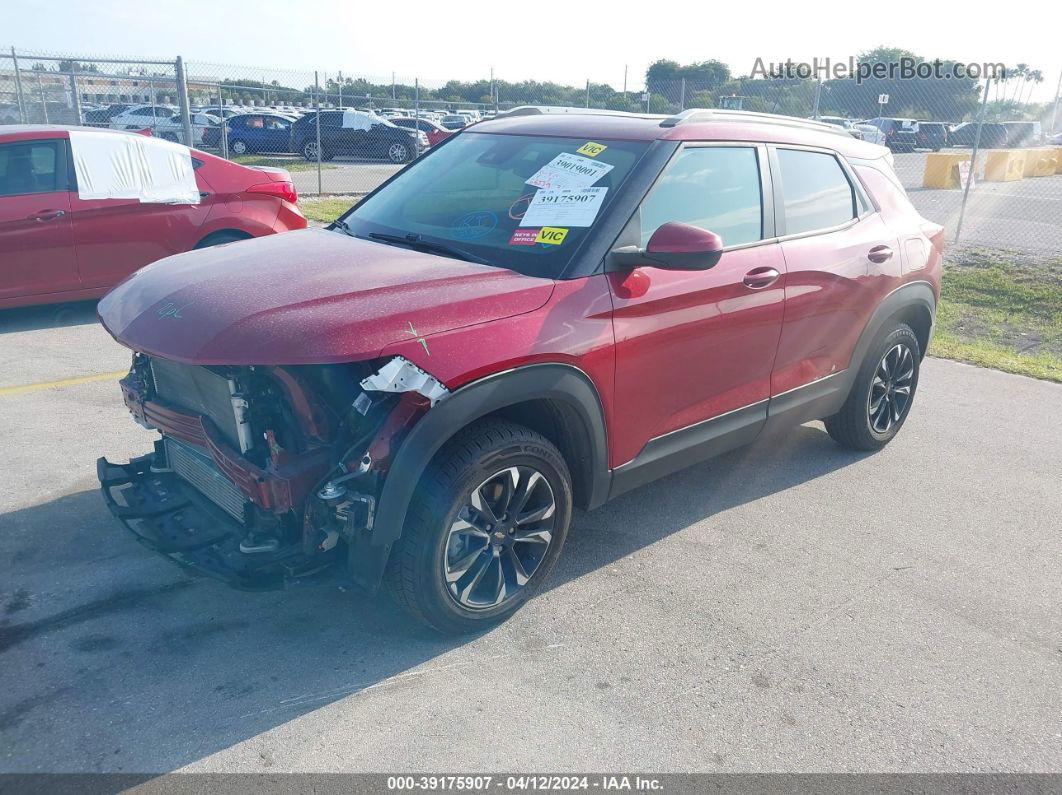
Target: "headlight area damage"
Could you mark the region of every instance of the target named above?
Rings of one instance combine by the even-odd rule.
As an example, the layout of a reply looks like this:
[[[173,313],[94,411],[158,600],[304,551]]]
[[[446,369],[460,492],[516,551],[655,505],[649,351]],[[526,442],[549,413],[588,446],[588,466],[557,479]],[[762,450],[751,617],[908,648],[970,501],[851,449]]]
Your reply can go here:
[[[385,550],[371,545],[375,508],[393,456],[407,431],[449,392],[442,383],[402,357],[344,365],[215,367],[189,365],[136,353],[129,374],[120,383],[126,405],[140,424],[162,433],[153,453],[117,465],[100,458],[96,466],[106,503],[143,544],[180,564],[224,580],[236,588],[261,590],[351,581],[373,590]]]

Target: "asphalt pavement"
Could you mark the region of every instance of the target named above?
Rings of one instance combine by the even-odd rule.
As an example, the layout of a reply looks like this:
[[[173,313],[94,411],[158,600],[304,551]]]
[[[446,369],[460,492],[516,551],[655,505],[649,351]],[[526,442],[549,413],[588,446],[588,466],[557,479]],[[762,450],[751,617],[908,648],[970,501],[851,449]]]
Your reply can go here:
[[[1062,763],[1062,488],[1062,386],[929,358],[909,422],[891,446],[871,456],[844,451],[814,422],[637,490],[594,512],[576,515],[569,542],[546,590],[507,623],[480,636],[445,640],[420,627],[387,601],[336,588],[250,595],[187,574],[139,547],[107,512],[96,490],[93,462],[101,454],[120,461],[149,449],[153,435],[132,423],[110,373],[126,368],[129,356],[92,322],[91,305],[0,313],[0,484],[0,772],[16,771],[657,771],[1057,771]]]

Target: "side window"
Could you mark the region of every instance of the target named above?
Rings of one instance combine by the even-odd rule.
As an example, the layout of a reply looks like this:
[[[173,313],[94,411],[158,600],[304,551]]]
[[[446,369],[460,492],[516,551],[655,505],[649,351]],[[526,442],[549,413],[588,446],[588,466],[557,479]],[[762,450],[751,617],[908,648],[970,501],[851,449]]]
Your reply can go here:
[[[654,231],[665,222],[677,221],[707,229],[720,236],[725,246],[748,244],[762,239],[762,200],[759,168],[756,148],[747,147],[692,147],[684,149],[671,161],[640,208],[641,246],[645,246]]]
[[[823,153],[779,148],[777,152],[780,167],[785,221],[785,234],[790,235],[833,227],[844,223],[856,217],[856,203],[851,184],[835,156]]]
[[[0,145],[0,196],[8,196],[54,192],[62,189],[65,184],[59,173],[59,158],[58,154],[59,142],[53,141],[35,141]]]

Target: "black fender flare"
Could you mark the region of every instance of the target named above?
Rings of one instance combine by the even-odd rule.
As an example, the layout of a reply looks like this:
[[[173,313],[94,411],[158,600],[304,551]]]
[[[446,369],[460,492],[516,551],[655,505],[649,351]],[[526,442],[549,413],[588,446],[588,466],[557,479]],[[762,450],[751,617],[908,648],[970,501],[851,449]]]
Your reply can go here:
[[[595,508],[607,499],[609,488],[608,448],[604,412],[598,391],[589,376],[575,366],[556,363],[528,365],[488,376],[461,387],[429,409],[413,426],[397,450],[379,495],[369,544],[352,544],[350,560],[351,575],[356,582],[371,591],[376,590],[392,544],[402,535],[408,505],[424,471],[438,450],[459,430],[478,419],[498,410],[526,401],[545,399],[561,402],[576,413],[585,428],[590,470],[588,505]]]
[[[928,312],[930,320],[930,330],[935,322],[937,299],[936,294],[931,284],[926,281],[913,281],[900,286],[883,298],[867,323],[853,351],[848,370],[855,372],[860,366],[869,348],[876,338],[882,327],[888,320],[912,306],[921,306]],[[922,349],[921,356],[925,355],[926,351]]]

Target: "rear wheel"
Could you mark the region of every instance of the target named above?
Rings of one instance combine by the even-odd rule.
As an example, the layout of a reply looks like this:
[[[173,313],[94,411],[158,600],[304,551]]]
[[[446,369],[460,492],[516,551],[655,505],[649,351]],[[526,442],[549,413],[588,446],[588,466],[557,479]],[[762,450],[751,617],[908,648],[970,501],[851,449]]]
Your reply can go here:
[[[417,618],[442,633],[460,633],[481,630],[510,616],[539,589],[560,554],[570,523],[572,499],[571,480],[566,463],[554,445],[531,429],[506,421],[488,420],[466,428],[442,448],[425,471],[408,511],[404,533],[392,551],[385,580],[393,597]]]
[[[413,158],[413,147],[409,144],[402,142],[393,142],[389,144],[386,155],[389,160],[394,163],[403,163],[407,162]]]
[[[888,443],[899,431],[908,416],[917,387],[920,364],[920,351],[917,338],[910,327],[902,322],[886,326],[862,363],[845,404],[839,412],[824,421],[827,431],[835,441],[847,447],[858,450],[876,450]]]
[[[229,146],[231,152],[235,155],[242,155],[247,154],[250,150],[248,145],[243,141],[238,139],[236,140],[230,141]]]
[[[305,159],[309,161],[315,162],[319,159],[318,146],[316,141],[312,140],[305,143],[302,148],[302,153]],[[322,159],[328,159],[326,157]]]

